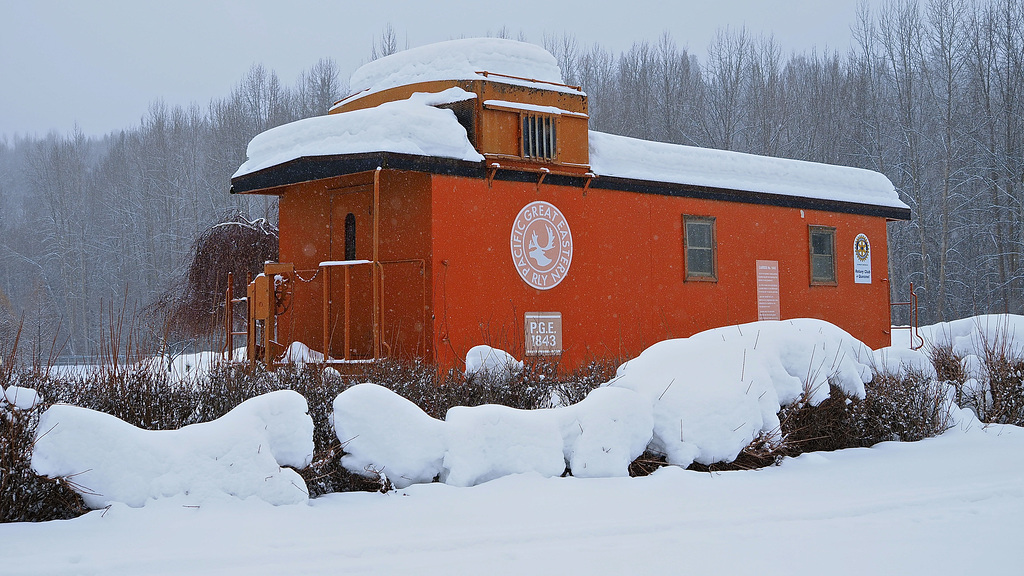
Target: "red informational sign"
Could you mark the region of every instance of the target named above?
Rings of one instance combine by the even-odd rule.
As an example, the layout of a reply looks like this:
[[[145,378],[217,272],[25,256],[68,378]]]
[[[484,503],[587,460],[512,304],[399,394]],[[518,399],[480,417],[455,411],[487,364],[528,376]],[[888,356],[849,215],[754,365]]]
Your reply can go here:
[[[779,272],[778,261],[757,260],[756,264],[758,320],[781,320],[780,303]]]

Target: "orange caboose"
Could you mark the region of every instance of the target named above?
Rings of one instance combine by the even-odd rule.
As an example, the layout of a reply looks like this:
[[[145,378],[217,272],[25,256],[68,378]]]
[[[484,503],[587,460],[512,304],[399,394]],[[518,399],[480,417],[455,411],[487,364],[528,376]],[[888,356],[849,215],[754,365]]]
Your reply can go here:
[[[327,116],[298,121],[260,134],[249,144],[247,160],[232,179],[232,192],[279,196],[280,259],[250,289],[250,350],[255,350],[258,331],[265,359],[272,360],[291,342],[300,342],[340,363],[383,357],[420,357],[443,367],[458,366],[472,345],[489,344],[521,357],[557,358],[572,367],[594,358],[628,358],[661,339],[686,336],[709,328],[764,319],[813,317],[831,321],[874,348],[889,344],[890,319],[886,224],[911,216],[886,176],[865,170],[644,141],[589,131],[587,97],[578,87],[564,85],[554,58],[540,47],[496,38],[450,41],[401,52],[365,65],[352,76],[352,94],[335,105]],[[276,287],[279,306],[270,305]]]

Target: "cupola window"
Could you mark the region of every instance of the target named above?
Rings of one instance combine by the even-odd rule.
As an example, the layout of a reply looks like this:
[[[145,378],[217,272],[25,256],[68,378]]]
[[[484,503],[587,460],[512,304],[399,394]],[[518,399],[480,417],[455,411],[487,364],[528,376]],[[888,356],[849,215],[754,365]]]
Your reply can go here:
[[[549,115],[528,113],[522,115],[522,154],[524,158],[551,160],[555,159],[557,152],[556,127],[556,120]]]

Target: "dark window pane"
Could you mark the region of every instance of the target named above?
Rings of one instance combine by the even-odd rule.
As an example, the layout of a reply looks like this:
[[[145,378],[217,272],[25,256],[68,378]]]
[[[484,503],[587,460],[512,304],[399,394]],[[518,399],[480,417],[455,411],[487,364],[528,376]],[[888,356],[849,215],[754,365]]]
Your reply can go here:
[[[713,276],[713,270],[712,251],[708,249],[691,249],[688,253],[688,272],[690,275],[709,276]]]
[[[344,237],[345,260],[356,260],[356,225],[354,213],[348,213],[345,219],[345,239]]]
[[[832,254],[832,235],[827,233],[815,233],[811,235],[812,245],[812,250],[814,254],[824,255],[827,254]]]
[[[814,280],[825,281],[833,280],[832,267],[832,260],[830,256],[822,255],[815,255],[812,257],[813,273]]]
[[[711,248],[712,240],[711,226],[710,222],[687,222],[687,242],[690,247],[694,247]]]

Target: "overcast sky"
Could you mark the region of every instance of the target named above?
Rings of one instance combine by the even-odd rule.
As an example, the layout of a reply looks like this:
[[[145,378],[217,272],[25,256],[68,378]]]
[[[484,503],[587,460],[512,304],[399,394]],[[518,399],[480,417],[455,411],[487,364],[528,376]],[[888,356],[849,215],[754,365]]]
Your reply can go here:
[[[137,125],[152,101],[161,98],[170,105],[207,104],[211,99],[225,97],[254,62],[274,70],[285,85],[292,86],[299,74],[324,56],[335,59],[345,78],[367,59],[373,42],[390,21],[404,48],[460,37],[493,35],[504,26],[515,38],[522,32],[527,40],[541,45],[545,35],[573,34],[583,46],[599,44],[618,53],[643,40],[654,42],[667,30],[679,46],[701,56],[718,28],[745,26],[752,34],[773,34],[786,53],[829,49],[848,50],[858,0],[627,0],[576,2],[549,0],[508,0],[501,2],[458,0],[377,0],[353,2],[258,0],[86,1],[0,0],[0,136],[43,135],[52,130],[67,134],[77,125],[87,135],[98,135]]]

